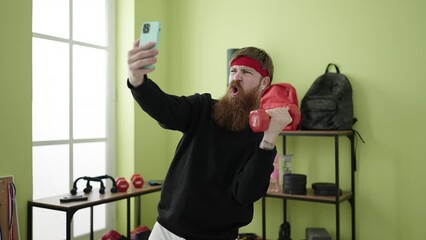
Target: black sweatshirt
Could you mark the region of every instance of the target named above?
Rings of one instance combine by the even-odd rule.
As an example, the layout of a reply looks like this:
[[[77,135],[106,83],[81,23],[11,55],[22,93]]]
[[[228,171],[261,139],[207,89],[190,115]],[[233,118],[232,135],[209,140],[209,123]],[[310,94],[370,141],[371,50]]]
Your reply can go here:
[[[273,161],[277,150],[265,150],[258,148],[264,133],[253,133],[249,127],[241,132],[232,132],[218,126],[212,117],[213,107],[217,101],[211,98],[211,94],[197,94],[179,97],[164,93],[156,84],[145,76],[144,83],[135,89],[128,83],[134,97],[143,110],[156,120],[163,128],[180,131],[184,134],[178,145],[173,159],[164,182],[158,207],[158,222],[164,227],[175,234],[188,240],[197,239],[233,240],[237,238],[239,227],[249,224],[253,216],[253,203],[259,199],[266,193],[273,168]]]

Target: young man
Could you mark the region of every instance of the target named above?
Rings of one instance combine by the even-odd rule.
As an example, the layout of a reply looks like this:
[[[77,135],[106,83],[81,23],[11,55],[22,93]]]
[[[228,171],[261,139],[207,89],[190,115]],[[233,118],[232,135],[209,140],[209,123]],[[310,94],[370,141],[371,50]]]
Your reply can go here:
[[[228,240],[237,238],[239,228],[250,223],[253,216],[253,203],[259,199],[266,193],[273,168],[273,161],[276,154],[275,143],[279,134],[292,120],[286,108],[279,108],[266,110],[271,117],[269,127],[264,133],[253,133],[248,124],[250,110],[258,109],[262,92],[270,85],[273,75],[273,64],[269,55],[261,49],[250,47],[238,50],[234,55],[230,64],[229,86],[224,96],[219,100],[212,99],[211,95],[206,93],[180,97],[164,93],[146,74],[155,70],[143,67],[156,62],[158,51],[153,49],[154,43],[149,43],[139,48],[139,41],[136,41],[134,47],[128,54],[129,79],[128,84],[134,98],[145,112],[158,121],[162,128],[183,132],[183,136],[178,145],[164,183],[158,208],[159,216],[150,236],[151,240],[176,239],[198,240],[209,239]]]

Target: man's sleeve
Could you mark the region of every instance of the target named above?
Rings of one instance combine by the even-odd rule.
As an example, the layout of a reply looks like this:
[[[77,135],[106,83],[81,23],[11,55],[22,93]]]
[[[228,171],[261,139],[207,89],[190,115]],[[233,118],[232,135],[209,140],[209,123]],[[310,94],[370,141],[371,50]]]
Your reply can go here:
[[[237,178],[236,182],[234,186],[234,195],[239,202],[246,205],[253,203],[259,199],[264,196],[268,188],[270,180],[270,176],[274,169],[273,162],[277,152],[275,147],[273,150],[265,150],[257,147],[252,157],[242,166]]]
[[[193,114],[194,114],[194,106],[197,106],[196,102],[198,94],[188,97],[182,96],[180,97],[168,94],[162,91],[159,86],[145,75],[144,83],[136,88],[132,86],[129,82],[127,84],[131,91],[134,98],[141,108],[160,124],[164,128],[173,130],[184,131],[187,129]]]

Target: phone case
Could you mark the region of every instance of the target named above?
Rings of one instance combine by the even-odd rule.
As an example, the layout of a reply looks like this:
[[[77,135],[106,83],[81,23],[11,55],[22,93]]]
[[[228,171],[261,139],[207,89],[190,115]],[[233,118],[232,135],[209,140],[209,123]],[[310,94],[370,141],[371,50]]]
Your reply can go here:
[[[145,22],[142,24],[141,31],[140,42],[139,46],[140,46],[144,45],[149,42],[155,42],[155,47],[153,48],[158,49],[159,42],[160,26],[160,22],[156,21],[152,21],[150,22]],[[145,67],[148,68],[153,68],[153,65],[149,65]]]
[[[80,201],[84,201],[88,200],[88,197],[87,196],[77,195],[78,196],[74,196],[64,197],[60,198],[60,202],[63,203],[73,202]]]

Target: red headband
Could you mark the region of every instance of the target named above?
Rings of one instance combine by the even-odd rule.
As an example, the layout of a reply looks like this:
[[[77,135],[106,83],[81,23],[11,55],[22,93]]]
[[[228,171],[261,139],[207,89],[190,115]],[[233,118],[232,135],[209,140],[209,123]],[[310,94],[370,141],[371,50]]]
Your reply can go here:
[[[250,67],[254,69],[260,74],[264,77],[270,76],[269,75],[267,70],[263,70],[260,63],[258,61],[248,57],[244,56],[241,56],[237,58],[230,64],[231,67],[235,65],[241,65]]]

